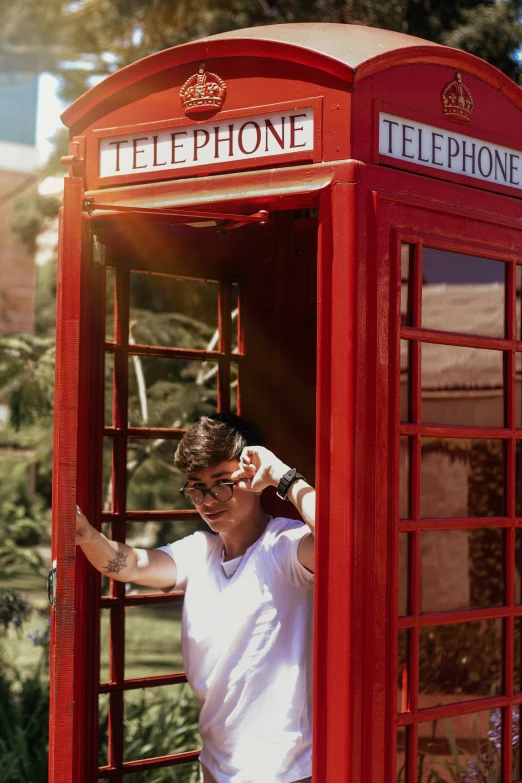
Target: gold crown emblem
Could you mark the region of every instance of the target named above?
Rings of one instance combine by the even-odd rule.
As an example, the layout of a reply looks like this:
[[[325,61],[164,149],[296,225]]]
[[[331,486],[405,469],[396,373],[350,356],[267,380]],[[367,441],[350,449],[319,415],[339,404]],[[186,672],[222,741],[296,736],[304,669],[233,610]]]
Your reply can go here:
[[[193,75],[185,82],[180,91],[180,97],[185,113],[192,112],[199,112],[208,111],[213,109],[217,110],[221,109],[225,99],[226,93],[226,84],[220,77],[213,73],[205,72],[205,67],[203,62],[199,68],[198,73]]]
[[[471,116],[474,106],[474,102],[470,91],[463,82],[461,74],[457,71],[455,79],[446,85],[441,94],[444,116],[462,122],[470,122]]]

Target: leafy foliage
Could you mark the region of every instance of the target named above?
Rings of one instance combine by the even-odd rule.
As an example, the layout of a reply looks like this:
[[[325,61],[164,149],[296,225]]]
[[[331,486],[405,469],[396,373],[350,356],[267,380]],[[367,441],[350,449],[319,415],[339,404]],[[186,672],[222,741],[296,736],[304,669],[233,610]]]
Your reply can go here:
[[[0,458],[0,517],[2,521],[0,528],[0,577],[26,567],[40,571],[44,566],[42,558],[35,545],[48,541],[49,532],[49,500],[38,493],[31,491],[29,484],[31,476],[31,456],[16,457],[11,453]]]
[[[34,546],[48,540],[48,530],[51,482],[52,421],[54,368],[54,342],[52,338],[43,338],[27,334],[12,334],[0,338],[0,402],[7,403],[10,413],[10,425],[2,429],[3,450],[0,456],[0,516],[2,520],[0,527],[0,574],[12,572],[24,564],[39,569],[43,566],[42,560]]]
[[[0,672],[0,703],[3,707],[0,711],[0,757],[2,761],[0,768],[0,783],[47,783],[47,758],[49,695],[47,682],[38,669],[34,675],[26,679],[10,679]]]
[[[166,755],[197,749],[200,745],[198,728],[199,706],[188,685],[174,686],[174,696],[171,688],[150,690],[141,692],[138,700],[129,703],[126,709],[125,732],[125,753],[127,758],[134,759]],[[199,779],[198,765],[189,764],[177,767],[168,767],[148,772],[141,772],[136,778],[136,783],[153,783],[197,783]],[[106,740],[107,734],[107,709],[100,710],[100,737],[105,738],[100,745],[100,764],[106,758],[107,750]]]
[[[485,58],[514,78],[518,75],[516,52],[522,41],[522,29],[518,20],[519,0],[424,0],[272,0],[201,0],[196,4],[182,0],[87,0],[71,3],[66,0],[50,0],[43,5],[36,0],[20,0],[15,4],[0,0],[0,15],[6,20],[0,33],[0,47],[11,62],[34,63],[35,70],[47,70],[58,74],[62,81],[62,97],[67,101],[78,97],[97,79],[154,52],[204,36],[244,27],[292,22],[324,22],[364,24],[402,32],[459,47]]]
[[[41,232],[58,213],[60,202],[56,197],[42,195],[37,192],[32,192],[20,196],[14,201],[9,225],[11,232],[30,252],[34,252],[36,248],[36,239]]]
[[[11,625],[18,629],[22,624],[30,615],[32,611],[30,604],[22,597],[13,591],[9,590],[0,589],[0,624],[5,632]]]
[[[54,365],[55,347],[53,338],[21,333],[0,337],[0,392],[2,401],[6,401],[9,405],[12,426],[18,431],[23,426],[31,425],[51,414],[53,409],[54,387]]]

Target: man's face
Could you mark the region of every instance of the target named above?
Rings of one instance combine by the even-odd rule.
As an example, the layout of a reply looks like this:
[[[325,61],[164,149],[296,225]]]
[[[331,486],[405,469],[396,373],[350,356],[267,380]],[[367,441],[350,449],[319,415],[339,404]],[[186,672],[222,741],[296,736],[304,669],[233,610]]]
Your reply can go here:
[[[236,483],[231,499],[226,501],[218,501],[207,492],[204,497],[204,502],[196,507],[201,516],[214,532],[230,531],[237,527],[257,509],[259,501],[259,496],[253,492],[239,488]],[[207,489],[221,482],[231,481],[231,474],[239,468],[239,460],[222,461],[216,465],[201,469],[187,476],[187,484],[189,488]]]

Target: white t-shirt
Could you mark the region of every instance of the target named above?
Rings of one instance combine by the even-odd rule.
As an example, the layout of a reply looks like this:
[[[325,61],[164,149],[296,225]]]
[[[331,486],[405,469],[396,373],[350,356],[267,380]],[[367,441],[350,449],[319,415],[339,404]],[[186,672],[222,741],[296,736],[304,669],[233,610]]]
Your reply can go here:
[[[200,760],[219,783],[290,783],[311,775],[311,690],[313,594],[313,575],[298,562],[297,553],[298,542],[309,530],[303,523],[277,517],[270,520],[263,534],[240,558],[222,564],[223,544],[220,536],[200,531],[161,549],[174,559],[178,574],[176,588],[185,590],[182,630],[183,657],[187,678],[201,705],[200,731],[203,742]],[[226,577],[223,566],[233,575]]]

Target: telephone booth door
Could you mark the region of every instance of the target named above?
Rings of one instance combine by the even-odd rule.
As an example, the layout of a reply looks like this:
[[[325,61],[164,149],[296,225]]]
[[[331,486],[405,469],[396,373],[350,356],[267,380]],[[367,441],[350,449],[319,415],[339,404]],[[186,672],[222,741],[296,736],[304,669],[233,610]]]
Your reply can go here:
[[[360,389],[357,422],[360,437],[368,440],[356,483],[356,528],[372,543],[363,566],[370,575],[366,599],[361,597],[361,649],[371,687],[366,721],[361,713],[361,726],[374,725],[373,737],[360,733],[365,780],[427,783],[433,780],[522,780],[519,726],[522,699],[520,558],[521,346],[522,227],[516,200],[485,193],[471,205],[466,188],[432,181],[428,200],[413,192],[409,175],[372,170],[363,176],[363,189],[372,194],[372,210],[365,265],[360,279],[368,294],[367,324],[376,328],[373,348],[359,342],[359,363],[365,362],[368,384]],[[389,643],[382,646],[384,627]]]

